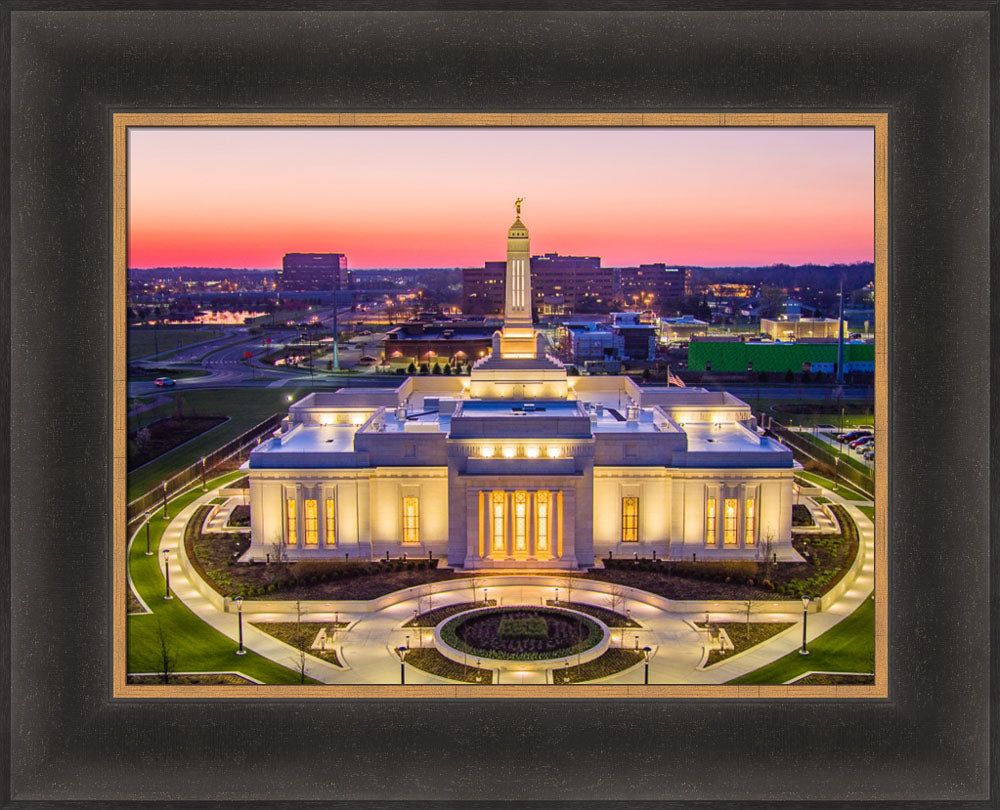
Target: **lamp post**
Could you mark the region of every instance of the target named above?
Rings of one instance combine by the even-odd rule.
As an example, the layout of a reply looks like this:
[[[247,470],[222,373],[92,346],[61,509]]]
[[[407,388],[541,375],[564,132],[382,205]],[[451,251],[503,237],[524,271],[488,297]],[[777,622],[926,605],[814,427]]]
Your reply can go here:
[[[173,598],[170,592],[169,565],[169,549],[164,549],[163,551],[165,578],[165,594],[164,599],[169,600]]]
[[[200,460],[201,475],[202,483],[202,489],[204,493],[206,490],[206,466],[204,456]]]
[[[167,505],[167,486],[166,481],[161,482],[163,505],[163,517],[165,520],[168,519]]]
[[[635,650],[638,651],[639,647],[639,637],[640,636],[636,635],[634,636],[635,642]]]
[[[488,593],[488,588],[484,587],[484,606],[487,607],[489,606]]]
[[[151,556],[153,552],[151,551],[150,546],[150,511],[147,510],[145,513],[145,519],[146,523],[145,527],[146,541],[146,547],[145,556]]]
[[[559,588],[554,589],[555,593],[555,597],[554,604],[558,605],[559,599]]]
[[[238,628],[239,646],[236,655],[244,655],[246,651],[244,648],[243,639],[242,607],[243,600],[243,596],[237,596],[234,600],[237,606],[238,618]]]
[[[407,652],[407,648],[403,646],[398,646],[395,651],[400,661],[400,671],[401,685],[405,685],[405,657]]]
[[[802,596],[803,612],[802,646],[799,651],[800,655],[808,655],[809,651],[807,648],[807,624],[808,606],[811,600],[809,596]]]
[[[652,651],[651,647],[645,646],[642,651],[644,655],[644,684],[649,685],[649,663]]]

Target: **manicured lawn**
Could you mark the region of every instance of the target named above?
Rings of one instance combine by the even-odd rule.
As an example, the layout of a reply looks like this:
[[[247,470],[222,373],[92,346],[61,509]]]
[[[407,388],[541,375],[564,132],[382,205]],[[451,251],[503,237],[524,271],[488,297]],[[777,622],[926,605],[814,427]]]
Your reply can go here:
[[[821,475],[815,473],[803,471],[799,471],[795,475],[809,481],[834,491],[846,500],[859,501],[864,501],[871,500],[869,497],[849,488],[845,484],[836,485],[835,482]]]
[[[159,457],[128,477],[128,499],[133,499],[153,488],[163,480],[198,461],[202,457],[263,421],[274,413],[285,412],[290,404],[285,397],[291,395],[296,401],[308,391],[304,388],[286,388],[277,389],[213,389],[170,393],[171,402],[149,413],[154,419],[157,412],[175,413],[176,409],[175,398],[182,397],[184,414],[215,415],[229,416],[230,420],[211,432]],[[143,420],[148,421],[147,414],[142,414]]]
[[[791,413],[772,409],[768,411],[778,423],[788,426],[810,427],[823,424],[834,425],[836,430],[841,430],[841,416],[839,408],[835,413]],[[843,419],[843,429],[848,430],[863,425],[874,425],[873,403],[868,403],[863,406],[867,411],[866,413],[845,413]],[[816,407],[817,403],[798,402],[792,403],[780,400],[764,400],[779,407]],[[860,403],[855,403],[849,407],[857,407]],[[821,407],[826,407],[827,403],[825,400]]]
[[[732,684],[781,684],[806,672],[815,670],[820,671],[869,673],[874,671],[874,596],[872,595],[853,613],[809,644],[810,655],[804,656],[795,651],[761,668],[728,682]]]
[[[862,506],[864,505],[856,507],[864,514],[874,523],[875,519],[875,510],[874,506]]]
[[[176,597],[168,601],[164,599],[165,582],[157,563],[161,536],[168,522],[162,519],[162,510],[152,519],[150,539],[153,556],[146,556],[144,530],[140,530],[128,554],[128,565],[134,588],[154,613],[128,616],[127,635],[128,670],[134,672],[157,672],[162,670],[159,627],[174,658],[172,669],[183,672],[212,672],[238,670],[265,683],[300,683],[300,674],[249,651],[243,656],[236,656],[236,643],[201,620]],[[201,494],[199,487],[171,501],[169,514],[173,515]],[[240,477],[238,472],[216,479],[216,483]]]
[[[161,356],[168,352],[173,352],[188,345],[220,337],[225,334],[224,330],[213,327],[178,327],[166,326],[132,327],[128,329],[127,345],[129,361],[151,356],[158,350]]]

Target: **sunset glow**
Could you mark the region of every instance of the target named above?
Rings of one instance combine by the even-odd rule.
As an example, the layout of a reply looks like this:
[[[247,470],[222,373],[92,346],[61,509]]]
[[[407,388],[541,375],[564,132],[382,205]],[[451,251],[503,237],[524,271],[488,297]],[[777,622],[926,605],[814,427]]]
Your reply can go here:
[[[286,252],[345,252],[351,268],[475,266],[504,258],[506,229],[513,217],[513,199],[524,196],[523,217],[531,233],[531,252],[600,256],[605,267],[653,262],[701,266],[788,264],[872,261],[874,249],[874,137],[872,129],[623,128],[539,129],[288,129],[175,128],[129,130],[129,267],[194,266],[277,268]]]

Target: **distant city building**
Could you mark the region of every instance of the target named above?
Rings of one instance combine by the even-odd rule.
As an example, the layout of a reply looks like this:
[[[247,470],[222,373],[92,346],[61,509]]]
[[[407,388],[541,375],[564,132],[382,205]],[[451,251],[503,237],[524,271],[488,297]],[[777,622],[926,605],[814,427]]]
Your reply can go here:
[[[331,291],[347,289],[349,285],[349,275],[346,255],[338,253],[289,253],[284,255],[281,270],[277,273],[276,288],[280,291]]]
[[[615,269],[615,298],[630,306],[657,307],[680,300],[685,294],[687,270],[682,268],[669,267],[663,263],[653,263],[630,267],[623,267]]]
[[[693,335],[706,332],[709,326],[707,322],[688,315],[675,318],[661,318],[661,339],[667,342],[681,342],[689,340]]]
[[[636,312],[620,312],[612,314],[612,328],[615,334],[622,340],[625,360],[649,362],[655,360],[655,355],[657,339],[657,325],[644,321],[644,313]]]
[[[563,324],[568,352],[573,363],[582,366],[592,361],[605,362],[614,361],[617,365],[616,371],[620,368],[620,364],[624,357],[624,338],[604,324],[597,322],[572,321]]]
[[[383,363],[428,363],[431,367],[436,362],[449,363],[474,361],[490,353],[492,345],[492,336],[496,328],[482,323],[440,322],[424,323],[407,323],[389,330],[382,343]]]
[[[549,316],[575,312],[582,307],[605,308],[610,305],[614,294],[614,272],[608,268],[602,268],[598,257],[563,256],[556,253],[530,256],[530,266],[533,306],[539,314]],[[463,268],[463,310],[469,314],[496,314],[504,312],[504,286],[507,263],[503,261],[487,261],[482,268]]]
[[[753,294],[753,287],[747,284],[735,283],[717,283],[706,286],[706,291],[713,296],[724,298],[750,298]]]
[[[839,336],[838,319],[790,317],[777,319],[761,318],[761,333],[769,335],[773,340],[797,340],[805,338],[835,338]]]

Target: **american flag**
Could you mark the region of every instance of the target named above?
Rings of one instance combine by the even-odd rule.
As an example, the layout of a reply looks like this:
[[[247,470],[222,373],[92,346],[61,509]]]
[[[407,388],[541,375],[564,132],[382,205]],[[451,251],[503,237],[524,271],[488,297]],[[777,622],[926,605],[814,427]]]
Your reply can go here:
[[[669,366],[668,368],[667,378],[668,386],[672,385],[680,387],[686,387],[684,382],[677,376],[670,371]]]

